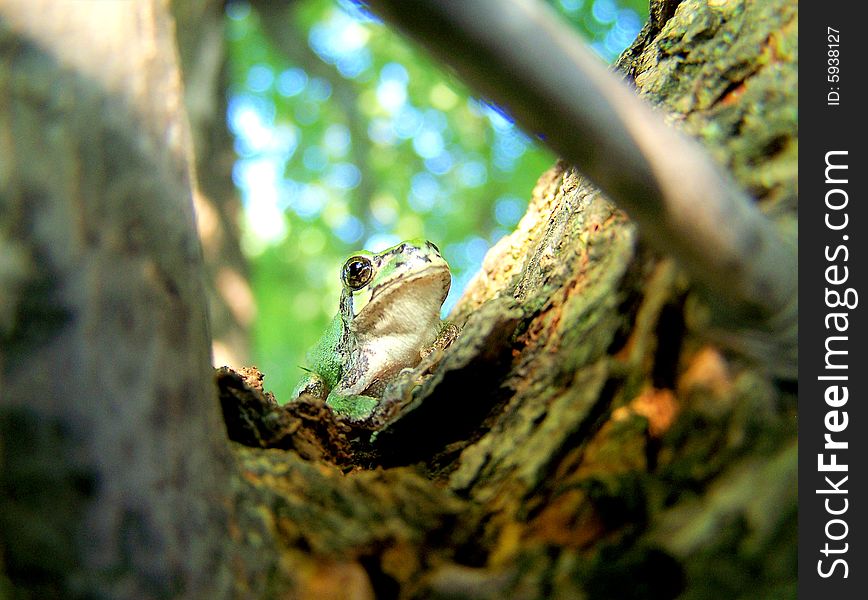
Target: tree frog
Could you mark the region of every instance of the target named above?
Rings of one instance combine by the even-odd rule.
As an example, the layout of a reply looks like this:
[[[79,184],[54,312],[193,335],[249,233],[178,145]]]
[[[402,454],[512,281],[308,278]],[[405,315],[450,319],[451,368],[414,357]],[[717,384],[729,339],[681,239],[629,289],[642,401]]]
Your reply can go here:
[[[435,244],[424,240],[409,240],[378,253],[365,251],[357,252],[347,259],[341,270],[342,289],[339,310],[318,342],[307,354],[308,373],[295,389],[294,398],[305,392],[324,400],[335,412],[352,420],[359,421],[366,419],[377,405],[387,382],[403,369],[416,366],[433,345],[445,346],[439,338],[445,330],[454,338],[456,327],[441,322],[440,311],[451,284],[450,270]]]

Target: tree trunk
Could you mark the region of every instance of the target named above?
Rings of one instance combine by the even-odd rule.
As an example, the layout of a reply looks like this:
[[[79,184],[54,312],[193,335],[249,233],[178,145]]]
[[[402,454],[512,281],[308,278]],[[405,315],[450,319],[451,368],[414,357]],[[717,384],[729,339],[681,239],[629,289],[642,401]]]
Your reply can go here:
[[[226,125],[228,63],[224,38],[223,2],[212,0],[184,0],[172,2],[171,8],[176,25],[179,58],[183,77],[185,105],[191,126],[195,165],[194,203],[205,266],[205,281],[214,365],[242,366],[250,360],[249,335],[255,310],[246,262],[240,247],[241,204],[232,179],[232,170],[236,157],[231,137]]]
[[[670,259],[649,252],[634,225],[565,163],[542,175],[524,220],[492,252],[453,314],[465,330],[415,392],[391,391],[421,404],[377,434],[333,420],[326,408],[301,402],[281,408],[263,391],[257,373],[220,372],[221,399],[232,443],[224,444],[207,373],[207,343],[192,231],[183,136],[163,138],[182,111],[163,9],[141,12],[118,37],[142,60],[123,77],[102,62],[59,65],[57,48],[70,46],[46,20],[24,19],[21,8],[2,12],[0,85],[3,288],[16,290],[12,304],[2,304],[3,348],[2,554],[8,585],[36,596],[42,591],[121,596],[232,594],[237,597],[342,598],[716,598],[795,597],[796,565],[796,397],[793,383],[772,379],[771,369],[717,343],[686,278]],[[654,3],[653,20],[619,64],[644,96],[670,113],[672,122],[700,139],[785,229],[794,223],[796,196],[796,6],[790,2],[686,0]],[[44,561],[45,548],[64,548],[62,560]],[[143,40],[157,41],[157,54],[137,53]]]
[[[0,377],[2,445],[0,449],[0,547],[5,578],[0,584],[10,594],[37,597],[137,597],[201,596],[226,588],[223,548],[229,483],[224,429],[214,400],[200,248],[194,229],[189,162],[190,146],[174,42],[174,24],[162,2],[52,2],[5,0],[0,3],[0,285],[2,291]]]

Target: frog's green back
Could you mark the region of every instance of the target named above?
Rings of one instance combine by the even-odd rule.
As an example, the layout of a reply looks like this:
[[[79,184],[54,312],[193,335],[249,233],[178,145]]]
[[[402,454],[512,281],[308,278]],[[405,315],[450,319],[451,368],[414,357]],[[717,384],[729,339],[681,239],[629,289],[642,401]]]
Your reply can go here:
[[[334,389],[337,385],[341,375],[341,360],[337,350],[338,345],[341,335],[342,325],[340,315],[335,315],[319,340],[308,352],[306,356],[309,368],[320,376],[326,383],[330,389]]]

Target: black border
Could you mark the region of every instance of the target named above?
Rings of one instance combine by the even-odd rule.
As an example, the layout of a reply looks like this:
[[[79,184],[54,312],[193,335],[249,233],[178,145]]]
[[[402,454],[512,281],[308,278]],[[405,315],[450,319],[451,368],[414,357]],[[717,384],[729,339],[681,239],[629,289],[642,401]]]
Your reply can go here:
[[[833,0],[824,2],[807,2],[800,4],[799,43],[799,98],[800,132],[799,166],[800,194],[799,221],[799,329],[799,597],[806,598],[853,599],[866,597],[868,565],[866,525],[866,443],[865,379],[868,379],[868,367],[862,347],[868,340],[862,303],[868,301],[865,272],[868,268],[861,237],[868,234],[865,185],[868,169],[865,159],[865,127],[866,95],[862,90],[865,73],[862,45],[867,35],[860,2]],[[846,441],[849,448],[837,451],[837,463],[847,464],[847,472],[819,472],[818,453],[831,453],[823,449],[826,412],[836,409],[827,405],[824,395],[828,385],[836,382],[818,380],[819,375],[845,375],[850,399],[836,410],[847,412],[847,428],[833,435],[833,440]],[[847,498],[847,511],[838,517],[847,522],[847,536],[839,541],[828,540],[830,549],[848,544],[846,553],[825,557],[821,551],[826,543],[825,525],[836,517],[827,513],[824,503],[829,498],[832,510],[842,509]],[[826,288],[843,290],[851,286],[859,295],[859,304],[852,309],[829,308],[824,298]],[[829,81],[829,27],[838,30],[840,81]],[[849,353],[836,356],[836,361],[849,367],[834,371],[825,369],[826,340],[829,335],[847,336],[831,345]],[[830,172],[831,178],[847,178],[847,184],[826,183],[826,152],[847,150],[847,155],[834,155],[833,162],[848,164],[847,175],[841,170]],[[844,189],[848,199],[846,208],[836,211],[827,210],[825,196],[830,189]],[[848,312],[846,333],[826,330],[825,317],[829,312]],[[848,281],[834,286],[826,281],[826,268],[837,264],[839,278],[848,266]],[[838,564],[827,579],[818,574],[818,560],[823,560],[823,569],[829,572],[836,557],[845,560],[849,569],[845,579],[843,564]],[[828,475],[847,494],[819,494],[816,490],[830,487],[823,478]],[[824,220],[828,211],[833,224],[842,222],[846,211],[849,225],[838,232],[828,228]],[[840,93],[839,105],[829,105],[828,92]],[[845,531],[842,523],[834,523],[830,530],[834,536]],[[831,200],[840,202],[843,196],[835,191]],[[826,247],[835,260],[830,261],[825,257]],[[847,246],[847,251],[834,252],[839,245]],[[843,476],[849,477],[843,485],[839,483]]]

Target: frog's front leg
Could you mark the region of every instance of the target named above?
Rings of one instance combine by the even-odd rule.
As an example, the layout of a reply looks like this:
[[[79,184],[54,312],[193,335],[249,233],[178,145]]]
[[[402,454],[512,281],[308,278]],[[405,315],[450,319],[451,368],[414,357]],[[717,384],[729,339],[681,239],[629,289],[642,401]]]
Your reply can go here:
[[[434,340],[430,345],[423,347],[420,351],[420,356],[424,359],[436,351],[442,351],[449,347],[457,339],[461,332],[461,328],[457,325],[448,321],[443,321]]]
[[[326,401],[329,393],[329,386],[322,376],[317,373],[312,371],[308,371],[307,375],[295,388],[292,395],[292,399],[297,399],[303,394],[311,396],[322,401]]]
[[[379,402],[377,398],[369,396],[349,394],[342,394],[334,390],[330,392],[328,384],[323,377],[315,372],[309,372],[304,380],[299,383],[293,393],[293,397],[297,398],[304,394],[325,402],[336,414],[354,421],[360,421],[368,418]]]
[[[328,396],[326,400],[326,404],[331,407],[334,412],[353,421],[361,421],[367,419],[379,403],[379,399],[370,396],[358,395],[342,395],[333,390]]]

